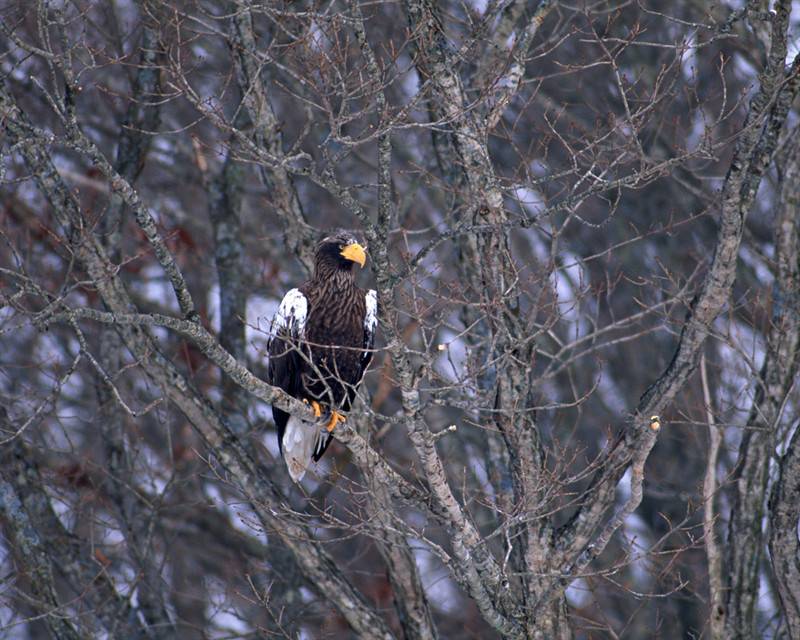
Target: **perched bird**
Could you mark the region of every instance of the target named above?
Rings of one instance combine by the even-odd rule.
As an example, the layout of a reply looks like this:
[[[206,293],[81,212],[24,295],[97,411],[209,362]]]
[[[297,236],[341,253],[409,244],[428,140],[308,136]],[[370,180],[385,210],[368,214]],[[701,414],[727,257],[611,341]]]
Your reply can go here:
[[[366,261],[366,250],[349,232],[338,232],[321,240],[316,249],[313,276],[301,286],[286,293],[270,327],[268,381],[294,397],[310,404],[318,418],[323,417],[328,421],[325,425],[300,419],[273,405],[272,411],[277,430],[279,447],[293,480],[299,483],[312,461],[318,461],[327,448],[337,423],[346,420],[341,412],[348,411],[371,359],[377,322],[377,295],[375,290],[365,291],[356,285],[353,266],[356,262],[362,269]]]

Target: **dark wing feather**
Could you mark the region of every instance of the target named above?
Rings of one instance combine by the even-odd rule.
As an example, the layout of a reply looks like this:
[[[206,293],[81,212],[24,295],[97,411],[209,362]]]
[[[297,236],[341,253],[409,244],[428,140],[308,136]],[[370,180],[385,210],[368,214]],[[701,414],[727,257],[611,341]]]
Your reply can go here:
[[[333,439],[332,434],[323,427],[319,433],[316,440],[313,454],[312,455],[313,462],[318,462],[325,452]]]
[[[305,296],[300,290],[295,288],[289,291],[284,297],[278,310],[273,318],[270,329],[270,338],[268,342],[269,361],[268,370],[268,383],[280,388],[293,397],[299,397],[301,389],[301,371],[302,359],[297,347],[303,335],[308,314],[308,302]],[[279,448],[282,454],[282,442],[289,414],[273,405],[272,411],[277,431]]]

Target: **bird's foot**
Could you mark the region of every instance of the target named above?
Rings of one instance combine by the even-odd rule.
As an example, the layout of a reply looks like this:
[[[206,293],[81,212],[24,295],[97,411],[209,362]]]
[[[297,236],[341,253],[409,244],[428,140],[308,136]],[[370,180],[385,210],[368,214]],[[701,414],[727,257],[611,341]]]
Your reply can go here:
[[[315,417],[317,418],[321,417],[322,413],[320,405],[315,399],[310,401],[304,398],[303,402],[306,404],[310,404],[314,412]]]
[[[346,422],[346,418],[341,414],[334,410],[332,410],[330,419],[326,427],[326,428],[329,433],[333,431],[338,423],[341,422],[343,423]]]

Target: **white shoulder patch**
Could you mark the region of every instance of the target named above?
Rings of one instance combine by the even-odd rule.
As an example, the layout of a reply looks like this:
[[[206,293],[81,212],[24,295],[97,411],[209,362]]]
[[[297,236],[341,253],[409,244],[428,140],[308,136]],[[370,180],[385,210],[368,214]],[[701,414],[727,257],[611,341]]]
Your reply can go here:
[[[282,329],[287,329],[292,336],[302,337],[307,317],[308,303],[304,294],[297,288],[293,288],[285,294],[280,306],[273,319],[271,327],[271,335],[274,336]]]
[[[364,322],[364,328],[366,332],[373,333],[376,329],[378,317],[378,309],[377,292],[371,288],[366,294],[366,310]]]

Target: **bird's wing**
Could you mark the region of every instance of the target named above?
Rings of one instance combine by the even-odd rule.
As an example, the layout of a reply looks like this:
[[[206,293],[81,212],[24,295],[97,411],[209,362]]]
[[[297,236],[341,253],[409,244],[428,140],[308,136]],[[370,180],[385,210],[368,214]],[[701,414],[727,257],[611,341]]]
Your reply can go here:
[[[267,369],[267,382],[282,389],[291,396],[298,397],[302,395],[302,356],[299,351],[300,343],[305,333],[306,321],[308,317],[308,300],[300,289],[291,289],[284,297],[270,325],[270,335],[267,347],[269,354],[269,365]],[[285,459],[293,480],[298,483],[310,461],[317,429],[311,424],[295,418],[277,407],[272,406],[272,415],[278,435],[278,447]],[[307,434],[312,442],[304,442],[302,437]]]
[[[359,377],[359,381],[363,376],[372,358],[375,337],[377,329],[378,313],[378,305],[377,292],[371,289],[366,292],[366,311],[364,321],[364,351],[362,357],[361,368]]]
[[[308,301],[304,293],[298,288],[294,288],[286,293],[271,323],[271,336],[273,337],[284,332],[298,338],[303,335],[308,314]]]
[[[297,350],[304,334],[308,311],[308,300],[301,290],[293,287],[284,297],[270,325],[270,335],[268,343],[269,360],[268,375],[268,383],[281,388],[292,396],[296,393],[299,382],[299,369],[300,355]]]
[[[333,438],[332,433],[327,431],[324,427],[321,428],[316,424],[312,458],[316,462],[318,462],[327,449]]]
[[[269,383],[279,387],[294,397],[303,397],[302,366],[304,357],[299,350],[304,335],[308,312],[308,300],[300,289],[295,288],[286,293],[271,323],[268,349],[270,357],[268,371]],[[297,483],[301,480],[313,460],[319,459],[331,441],[331,434],[314,422],[306,421],[273,407],[280,451],[284,458],[291,478]]]

